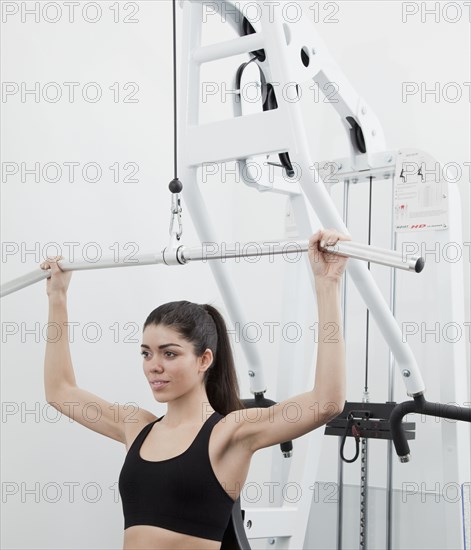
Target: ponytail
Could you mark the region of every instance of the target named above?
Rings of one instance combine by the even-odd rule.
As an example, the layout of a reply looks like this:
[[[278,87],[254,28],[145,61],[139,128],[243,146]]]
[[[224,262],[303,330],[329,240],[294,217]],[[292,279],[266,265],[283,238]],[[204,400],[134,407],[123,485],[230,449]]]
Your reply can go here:
[[[205,373],[205,385],[209,401],[213,409],[224,415],[235,410],[243,409],[244,407],[239,397],[239,388],[234,361],[226,326],[224,319],[217,309],[207,303],[202,306],[212,318],[216,327],[217,339],[217,348],[214,357],[214,363]]]

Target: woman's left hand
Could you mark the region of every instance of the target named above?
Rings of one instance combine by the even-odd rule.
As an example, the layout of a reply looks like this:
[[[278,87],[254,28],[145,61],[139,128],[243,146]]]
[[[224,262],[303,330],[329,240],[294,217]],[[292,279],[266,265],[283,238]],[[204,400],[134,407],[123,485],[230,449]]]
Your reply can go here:
[[[309,239],[309,249],[308,254],[312,269],[316,280],[330,280],[339,282],[345,270],[348,258],[344,257],[324,251],[321,248],[325,246],[334,246],[339,240],[350,241],[351,237],[332,229],[328,230],[319,230]]]

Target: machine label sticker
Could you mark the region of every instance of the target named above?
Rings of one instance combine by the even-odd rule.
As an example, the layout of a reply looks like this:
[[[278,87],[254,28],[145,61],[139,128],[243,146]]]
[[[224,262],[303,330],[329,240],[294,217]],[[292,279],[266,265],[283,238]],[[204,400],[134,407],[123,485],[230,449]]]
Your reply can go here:
[[[425,152],[413,149],[399,151],[396,160],[396,168],[394,180],[394,226],[396,232],[405,232],[429,230],[442,230],[448,227],[448,192],[447,182],[442,176],[440,164]]]

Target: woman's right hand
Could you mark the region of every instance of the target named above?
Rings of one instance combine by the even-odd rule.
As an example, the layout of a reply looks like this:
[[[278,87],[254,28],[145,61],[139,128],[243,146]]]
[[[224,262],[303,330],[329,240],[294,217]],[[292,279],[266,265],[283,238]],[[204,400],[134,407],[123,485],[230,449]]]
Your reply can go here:
[[[58,263],[59,260],[63,259],[62,255],[52,258],[47,258],[44,262],[40,264],[40,268],[46,270],[50,268],[51,270],[51,275],[47,280],[47,295],[50,297],[54,295],[66,295],[72,274],[72,271],[63,272]]]

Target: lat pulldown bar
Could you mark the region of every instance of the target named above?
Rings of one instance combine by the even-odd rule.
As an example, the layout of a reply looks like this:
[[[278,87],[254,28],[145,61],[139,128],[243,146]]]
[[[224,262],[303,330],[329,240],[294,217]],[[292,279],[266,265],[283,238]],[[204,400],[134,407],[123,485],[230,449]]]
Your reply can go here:
[[[203,261],[232,258],[266,256],[305,252],[309,250],[309,240],[296,241],[272,242],[259,243],[258,242],[227,244],[222,248],[217,243],[204,243],[198,247],[189,248],[183,245],[173,248],[164,248],[160,254],[151,253],[138,256],[131,261],[123,259],[119,261],[112,257],[104,258],[94,263],[85,261],[73,262],[62,260],[58,262],[62,271],[74,271],[138,266],[155,264],[178,265],[184,265],[191,261]],[[348,241],[339,241],[335,246],[326,246],[323,250],[330,253],[415,272],[421,272],[425,264],[424,259],[418,256],[403,256],[400,252],[383,249]],[[40,281],[50,277],[50,270],[38,269],[2,285],[0,297],[8,295]]]

